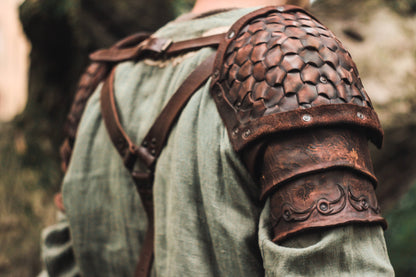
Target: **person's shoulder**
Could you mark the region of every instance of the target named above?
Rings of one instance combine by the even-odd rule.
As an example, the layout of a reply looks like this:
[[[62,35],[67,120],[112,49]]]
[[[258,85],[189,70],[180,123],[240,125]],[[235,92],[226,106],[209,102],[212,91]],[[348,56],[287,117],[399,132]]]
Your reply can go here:
[[[251,141],[267,134],[303,128],[342,124],[358,125],[370,129],[376,144],[380,144],[382,134],[378,119],[374,111],[370,100],[363,86],[354,62],[348,52],[334,34],[312,15],[297,6],[280,6],[259,9],[240,18],[229,30],[224,41],[220,46],[214,70],[214,78],[212,84],[212,92],[229,132],[235,149],[240,150]]]

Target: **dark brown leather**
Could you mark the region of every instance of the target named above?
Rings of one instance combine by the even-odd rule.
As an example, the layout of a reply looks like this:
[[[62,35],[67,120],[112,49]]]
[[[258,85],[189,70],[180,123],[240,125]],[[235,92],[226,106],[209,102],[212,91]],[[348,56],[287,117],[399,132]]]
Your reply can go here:
[[[295,234],[315,228],[321,228],[355,222],[381,224],[385,226],[385,221],[380,215],[374,191],[377,181],[374,175],[367,142],[370,138],[377,146],[381,146],[383,133],[377,116],[363,87],[355,65],[350,56],[336,37],[314,17],[297,7],[283,6],[260,9],[240,19],[231,27],[224,42],[220,44],[214,67],[214,76],[211,86],[211,92],[220,114],[226,126],[233,148],[242,154],[243,160],[255,179],[262,184],[262,201],[269,197],[271,205],[271,218],[276,242]]]
[[[147,216],[147,228],[142,247],[139,255],[139,259],[136,265],[134,276],[137,277],[146,277],[150,276],[151,271],[154,258],[154,216],[153,193],[153,174],[146,174],[146,177],[140,176],[135,172],[133,172],[132,176],[141,199]]]
[[[135,276],[145,277],[149,276],[153,260],[154,234],[153,195],[152,188],[155,163],[167,141],[169,133],[184,107],[191,97],[208,79],[211,75],[214,61],[216,54],[214,53],[206,59],[189,75],[167,103],[151,128],[140,146],[136,146],[124,130],[120,122],[116,106],[114,95],[114,76],[115,68],[111,73],[106,80],[101,91],[101,104],[102,116],[109,135],[114,145],[123,159],[124,164],[131,173],[144,206],[148,219],[148,228],[137,266]],[[134,171],[134,167],[138,158],[147,166],[147,172],[142,172]]]
[[[189,76],[182,84],[171,98],[156,120],[155,122],[145,137],[138,151],[145,157],[145,162],[148,167],[153,167],[156,159],[158,158],[162,150],[165,145],[172,126],[173,126],[182,110],[190,98],[208,79],[211,75],[214,61],[216,53],[214,53],[204,60]]]
[[[196,38],[182,41],[174,42],[170,40],[163,38],[150,37],[132,48],[120,49],[114,48],[99,50],[90,55],[90,59],[94,61],[104,61],[119,62],[138,59],[143,56],[147,58],[156,58],[162,55],[176,55],[182,52],[186,51],[186,52],[210,46],[216,46],[224,39],[225,35],[225,33],[219,34],[209,36]]]
[[[212,93],[218,107],[219,112],[227,128],[234,150],[239,151],[255,140],[273,134],[290,130],[316,127],[348,125],[362,127],[376,145],[381,146],[383,134],[377,116],[363,87],[355,65],[350,56],[336,37],[324,26],[310,15],[298,8],[288,7],[268,7],[245,16],[234,25],[227,34],[227,39],[220,45],[214,68],[217,77],[212,82]]]
[[[64,131],[66,137],[60,149],[61,159],[61,166],[63,171],[66,171],[72,154],[72,150],[75,140],[78,127],[88,99],[95,90],[100,82],[103,81],[111,70],[112,64],[97,62],[93,62],[87,69],[81,77],[76,91],[74,100],[72,104],[64,126]],[[129,47],[138,43],[149,37],[149,33],[138,33],[125,38],[117,43],[111,48],[120,48]]]
[[[135,276],[150,276],[153,259],[154,230],[152,185],[154,165],[168,137],[169,132],[186,103],[193,94],[211,75],[215,53],[206,59],[185,81],[179,88],[160,115],[139,149],[131,140],[121,126],[115,104],[113,83],[114,79],[114,65],[125,60],[154,57],[162,55],[172,55],[209,46],[217,46],[225,35],[221,34],[172,43],[174,42],[161,38],[154,38],[144,33],[138,33],[117,43],[110,49],[97,51],[90,56],[94,62],[88,69],[81,79],[79,87],[67,121],[66,128],[67,137],[61,147],[62,167],[65,172],[71,156],[77,129],[87,101],[98,85],[112,71],[104,84],[101,94],[103,117],[113,143],[122,157],[126,167],[131,173],[144,206],[148,219],[148,226],[143,247],[140,254],[140,259],[136,267]],[[132,170],[139,155],[148,167],[147,172],[138,172]]]
[[[291,181],[284,185],[272,194],[270,198],[271,222],[274,234],[273,241],[277,242],[299,233],[318,228],[325,228],[347,224],[381,224],[384,228],[388,227],[386,221],[381,217],[379,208],[372,183],[365,177],[352,171],[341,169],[334,169],[329,171],[319,172],[303,176]]]
[[[136,147],[123,128],[120,122],[114,98],[114,90],[113,86],[114,78],[114,69],[105,82],[101,94],[102,115],[111,139],[123,160],[126,167],[131,171],[138,157],[149,169],[153,169],[156,160],[160,154],[166,142],[169,133],[172,127],[183,108],[193,94],[211,75],[215,54],[212,54],[193,71],[182,84],[168,102],[145,137],[141,145]]]
[[[107,130],[112,141],[118,152],[122,158],[125,166],[131,171],[132,171],[134,163],[136,162],[137,156],[137,147],[127,134],[121,125],[118,114],[114,96],[114,80],[115,68],[114,68],[104,83],[103,87],[101,90],[101,108],[103,120],[105,124]]]
[[[172,55],[187,51],[195,50],[203,47],[212,46],[217,46],[224,37],[224,34],[220,34],[204,37],[175,42],[167,39],[150,37],[150,34],[141,32],[130,36],[118,42],[109,49],[99,50],[91,54],[90,57],[93,62],[82,76],[79,83],[72,106],[65,125],[66,138],[63,143],[60,150],[61,156],[61,166],[64,172],[66,171],[71,155],[79,123],[88,99],[95,90],[99,83],[104,80],[116,63],[133,59],[138,59],[141,57],[153,57],[162,55]]]
[[[326,128],[322,129],[310,129],[273,136],[264,141],[265,147],[258,163],[257,173],[262,185],[262,196],[263,200],[271,191],[279,188],[289,181],[314,172],[330,170],[334,168],[345,168],[348,170],[355,171],[364,176],[376,186],[377,180],[374,174],[367,139],[363,133],[359,130],[340,128]]]

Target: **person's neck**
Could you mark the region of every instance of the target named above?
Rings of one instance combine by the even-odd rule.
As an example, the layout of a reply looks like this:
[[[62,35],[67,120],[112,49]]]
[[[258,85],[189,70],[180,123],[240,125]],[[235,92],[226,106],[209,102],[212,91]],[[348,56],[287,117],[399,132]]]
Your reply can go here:
[[[215,10],[235,8],[245,8],[258,6],[279,5],[283,5],[287,3],[287,0],[224,0],[220,1],[206,0],[197,0],[191,12],[191,13],[196,14],[206,13]]]

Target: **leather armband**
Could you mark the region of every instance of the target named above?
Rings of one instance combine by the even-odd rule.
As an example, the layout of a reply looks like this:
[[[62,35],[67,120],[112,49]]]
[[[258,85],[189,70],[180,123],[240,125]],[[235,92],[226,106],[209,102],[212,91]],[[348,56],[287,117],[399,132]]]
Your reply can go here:
[[[385,222],[380,213],[374,191],[377,181],[374,175],[368,148],[368,139],[381,148],[383,133],[379,121],[361,81],[356,67],[350,55],[333,33],[307,12],[295,6],[279,6],[260,9],[241,18],[230,29],[225,40],[220,44],[215,63],[211,89],[212,95],[227,130],[234,149],[241,154],[249,170],[262,186],[262,199],[270,198],[274,241],[282,240],[297,233],[312,229],[351,223],[379,223],[385,226]]]
[[[296,132],[272,138],[266,144],[263,151],[258,157],[259,165],[257,169],[262,186],[262,198],[270,197],[271,218],[274,234],[274,241],[279,241],[299,232],[311,229],[333,226],[351,223],[379,223],[385,228],[387,223],[381,216],[375,193],[377,180],[374,175],[368,147],[367,138],[357,130],[333,128]]]

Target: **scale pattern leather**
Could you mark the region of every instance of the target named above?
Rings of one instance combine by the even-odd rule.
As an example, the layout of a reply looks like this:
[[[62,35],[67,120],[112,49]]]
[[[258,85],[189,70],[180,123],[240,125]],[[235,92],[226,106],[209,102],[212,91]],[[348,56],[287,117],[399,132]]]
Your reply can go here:
[[[373,172],[368,146],[368,138],[380,146],[382,135],[382,130],[369,98],[364,89],[356,67],[350,55],[331,31],[306,12],[296,7],[284,6],[262,9],[243,18],[231,27],[216,59],[211,92],[228,131],[231,143],[236,151],[240,151],[247,168],[262,187],[261,200],[270,199],[270,215],[275,243],[306,230],[354,223],[377,224],[386,225],[380,214],[374,190],[377,180]]]
[[[267,114],[327,104],[353,103],[358,105],[371,107],[371,103],[364,89],[355,65],[349,54],[342,45],[330,31],[317,21],[301,12],[289,14],[275,12],[264,18],[254,20],[241,31],[236,40],[232,42],[227,52],[227,57],[224,64],[224,83],[229,89],[228,99],[238,110],[248,110],[252,107],[257,111],[251,114],[251,119]]]
[[[333,33],[310,15],[298,9],[281,12],[276,9],[260,16],[256,16],[239,30],[228,35],[234,37],[232,41],[228,42],[228,46],[221,60],[222,67],[219,71],[219,75],[213,86],[215,96],[224,98],[223,102],[227,103],[227,109],[233,111],[223,117],[231,135],[238,138],[238,132],[244,141],[256,137],[255,133],[264,118],[274,116],[275,121],[284,121],[294,119],[278,116],[293,111],[301,112],[310,110],[315,113],[328,105],[337,106],[352,107],[350,115],[356,115],[358,110],[362,110],[366,112],[368,123],[363,121],[364,125],[370,125],[374,130],[380,129],[378,119],[373,110],[371,102],[363,86],[356,67],[350,55]],[[304,120],[300,117],[291,122],[293,128],[302,128],[308,119]],[[315,118],[315,123],[320,120],[326,124],[336,120],[342,120],[342,116],[337,119],[326,118],[322,120]],[[232,142],[236,143],[235,149],[239,150],[244,142],[231,138]],[[267,132],[271,133],[285,128],[270,126]],[[351,124],[361,124],[355,118]],[[221,113],[224,107],[219,107]]]

